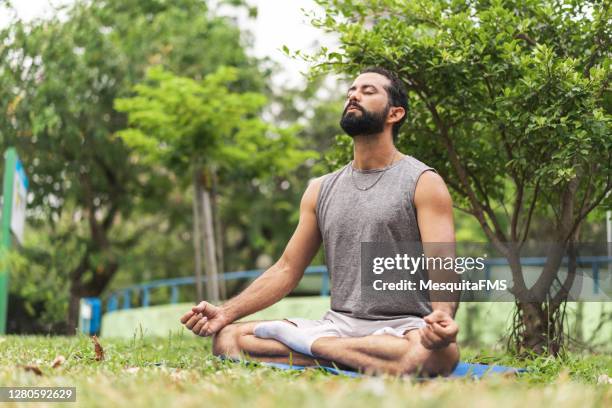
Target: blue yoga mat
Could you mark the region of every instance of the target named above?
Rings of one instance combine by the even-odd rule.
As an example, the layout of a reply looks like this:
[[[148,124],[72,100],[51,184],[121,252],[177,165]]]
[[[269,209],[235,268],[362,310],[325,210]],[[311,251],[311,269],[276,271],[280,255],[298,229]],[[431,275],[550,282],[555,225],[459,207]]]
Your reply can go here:
[[[512,373],[516,374],[524,372],[525,369],[514,368],[505,366],[480,364],[474,363],[459,362],[450,376],[451,377],[460,377],[481,378],[488,375],[495,374],[503,374]],[[308,367],[306,366],[292,365],[281,363],[272,363],[262,362],[256,364],[272,367],[283,370],[295,370],[299,371],[308,368],[315,368],[322,369],[330,373],[337,375],[343,375],[353,377],[361,377],[363,374],[353,371],[344,370],[333,367],[323,366],[314,366]]]

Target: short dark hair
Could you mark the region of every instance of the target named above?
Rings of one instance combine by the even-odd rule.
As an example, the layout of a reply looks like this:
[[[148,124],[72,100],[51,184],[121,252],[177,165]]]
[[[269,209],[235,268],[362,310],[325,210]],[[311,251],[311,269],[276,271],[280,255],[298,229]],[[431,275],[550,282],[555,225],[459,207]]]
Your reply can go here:
[[[392,129],[394,143],[397,139],[399,130],[407,118],[408,110],[408,101],[406,92],[402,82],[394,72],[382,67],[373,66],[363,69],[360,73],[360,75],[366,73],[377,73],[389,79],[391,85],[386,85],[385,88],[389,98],[389,105],[404,108],[405,112],[404,116],[399,121],[394,124]]]

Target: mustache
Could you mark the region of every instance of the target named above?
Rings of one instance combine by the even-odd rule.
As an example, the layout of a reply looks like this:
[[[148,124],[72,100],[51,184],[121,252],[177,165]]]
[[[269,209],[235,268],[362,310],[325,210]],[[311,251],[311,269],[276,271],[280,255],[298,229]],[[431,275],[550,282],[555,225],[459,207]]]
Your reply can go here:
[[[363,113],[365,113],[365,109],[360,105],[356,102],[352,102],[348,104],[344,110],[343,115],[344,116],[351,107],[354,107],[358,109]]]

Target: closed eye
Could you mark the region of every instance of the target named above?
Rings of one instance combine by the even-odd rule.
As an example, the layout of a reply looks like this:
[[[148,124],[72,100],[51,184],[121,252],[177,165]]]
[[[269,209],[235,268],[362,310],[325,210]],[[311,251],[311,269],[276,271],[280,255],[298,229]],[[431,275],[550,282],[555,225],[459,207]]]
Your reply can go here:
[[[371,95],[377,93],[377,89],[372,85],[366,85],[362,86],[362,92],[367,95]],[[347,100],[357,88],[355,87],[350,87],[346,95]]]

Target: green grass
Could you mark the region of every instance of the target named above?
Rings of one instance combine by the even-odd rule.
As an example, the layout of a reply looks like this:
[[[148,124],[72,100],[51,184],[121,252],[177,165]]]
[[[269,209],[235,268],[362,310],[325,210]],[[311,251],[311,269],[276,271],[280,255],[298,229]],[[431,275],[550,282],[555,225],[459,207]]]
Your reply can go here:
[[[166,337],[168,333],[183,330],[178,318],[193,306],[190,302],[124,310],[104,314],[102,324],[102,337],[131,338],[135,332],[150,336]],[[461,303],[456,319],[460,327],[459,338],[460,343],[490,349],[503,350],[505,346],[503,339],[507,333],[514,307],[513,303]],[[289,317],[299,317],[319,320],[330,307],[330,301],[328,297],[309,296],[311,297],[289,297],[261,311],[247,317],[243,320],[274,320]],[[582,330],[584,339],[591,339],[590,344],[594,350],[612,352],[612,320],[598,327],[604,311],[610,312],[612,303],[585,303],[583,309]],[[575,310],[578,304],[570,303],[567,310],[568,317],[567,330],[573,338],[576,330]]]
[[[210,341],[184,333],[161,338],[135,336],[131,339],[100,339],[105,351],[105,361],[96,361],[92,343],[88,337],[0,337],[0,384],[6,386],[77,386],[77,406],[155,406],[202,407],[217,406],[228,407],[248,405],[254,407],[348,406],[352,407],[443,406],[515,406],[548,406],[563,407],[612,406],[612,385],[597,384],[597,376],[604,374],[612,376],[612,356],[570,354],[558,359],[542,358],[521,361],[503,354],[464,349],[462,359],[466,361],[504,364],[530,368],[529,372],[516,378],[497,376],[478,381],[467,379],[442,379],[420,382],[410,378],[374,377],[356,379],[330,375],[314,369],[306,372],[281,371],[265,367],[255,367],[221,361],[210,355]],[[44,375],[38,376],[19,367],[31,364],[38,366]],[[59,368],[52,368],[51,363],[58,354],[67,359]]]

